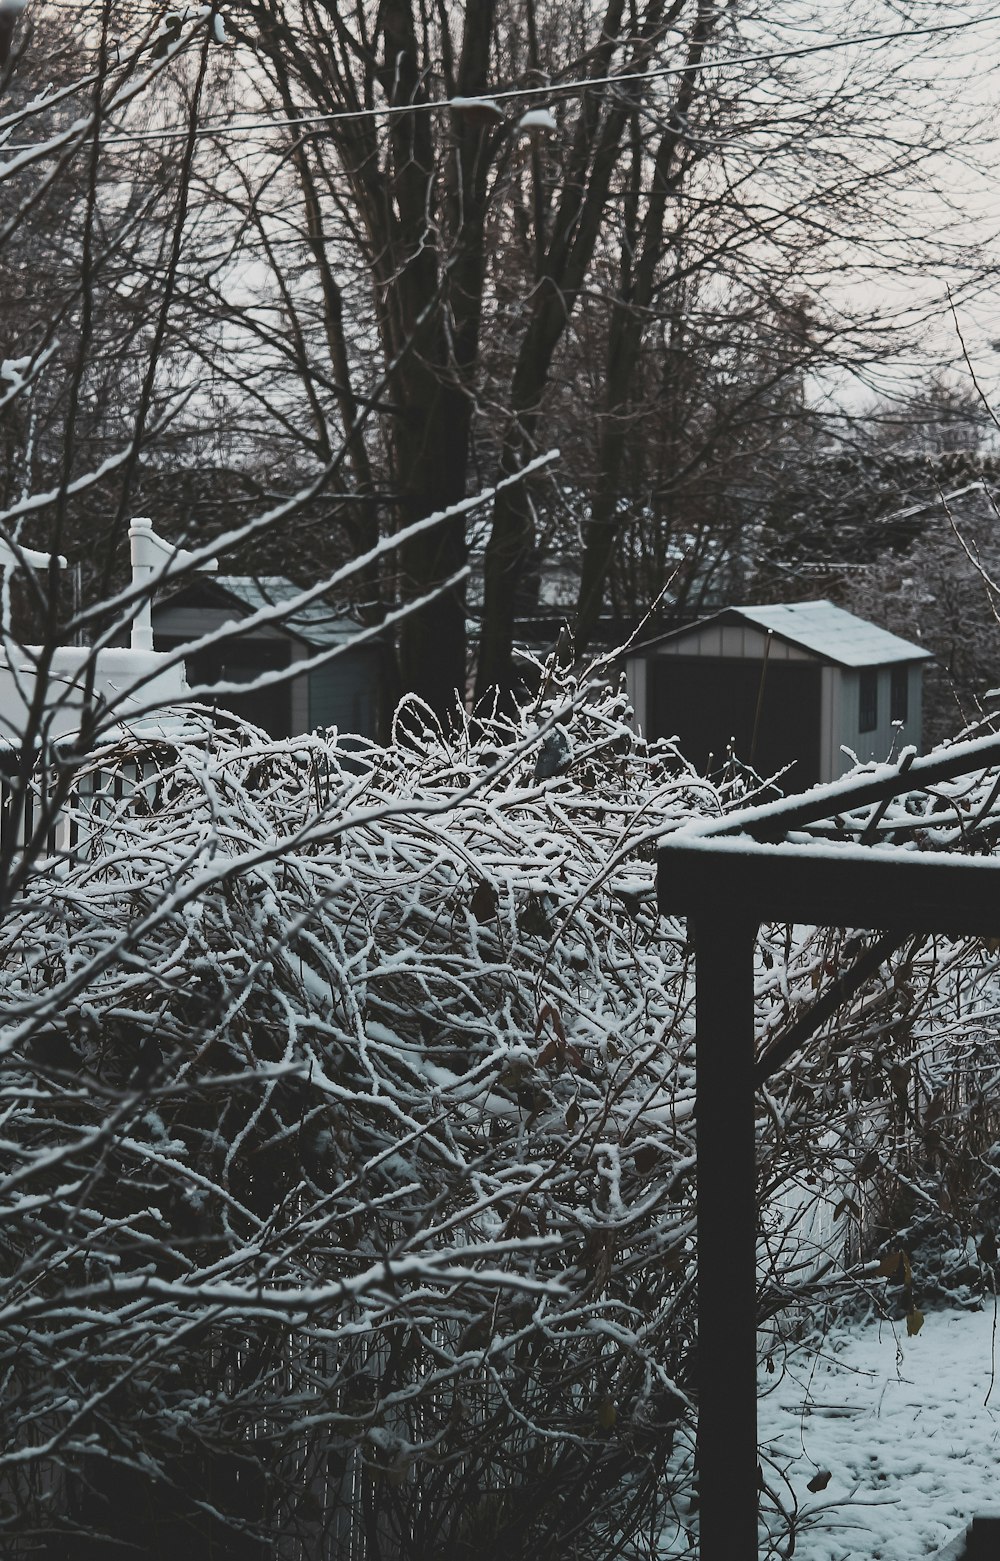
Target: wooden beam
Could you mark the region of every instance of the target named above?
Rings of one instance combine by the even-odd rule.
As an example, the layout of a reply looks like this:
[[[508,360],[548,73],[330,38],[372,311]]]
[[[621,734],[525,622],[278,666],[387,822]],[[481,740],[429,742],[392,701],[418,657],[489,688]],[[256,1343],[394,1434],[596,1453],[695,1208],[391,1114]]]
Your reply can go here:
[[[1000,936],[1000,860],[863,846],[804,842],[763,843],[745,836],[690,830],[665,838],[658,852],[657,895],[662,914],[687,916],[696,956],[696,1077],[698,1289],[698,1475],[701,1561],[753,1561],[757,1555],[758,1461],[756,1414],[756,1197],[754,1075],[754,943],[760,921],[871,929],[892,933]]]
[[[664,840],[658,851],[657,894],[661,913],[706,918],[728,907],[740,906],[756,920],[957,936],[1000,936],[1000,860],[832,844],[762,843],[743,837],[677,834]]]
[[[741,809],[711,820],[703,820],[685,832],[712,837],[747,834],[759,839],[779,839],[790,831],[902,795],[948,780],[984,772],[1000,765],[1000,737],[994,734],[989,737],[958,743],[927,756],[900,764],[876,766],[873,771],[853,774],[802,793]]]

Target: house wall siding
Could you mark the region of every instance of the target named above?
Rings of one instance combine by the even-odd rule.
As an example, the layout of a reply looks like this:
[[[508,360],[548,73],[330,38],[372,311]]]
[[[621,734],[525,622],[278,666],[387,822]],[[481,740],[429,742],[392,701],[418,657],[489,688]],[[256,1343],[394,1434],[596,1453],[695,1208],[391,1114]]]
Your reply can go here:
[[[649,731],[649,720],[647,704],[648,686],[647,659],[643,657],[631,657],[626,662],[626,692],[632,708],[632,724],[639,736],[646,736]]]
[[[291,731],[293,736],[310,730],[310,675],[305,673],[292,679],[290,689],[291,713]],[[310,653],[304,644],[292,644],[292,664],[306,660]]]
[[[367,648],[345,651],[314,671],[309,680],[310,687],[308,725],[311,730],[337,727],[340,732],[374,738],[377,731],[378,706],[377,701],[378,653]]]
[[[907,669],[908,703],[907,721],[900,727],[893,725],[891,718],[891,665],[877,668],[877,724],[873,730],[863,733],[859,730],[861,670],[844,669],[840,675],[841,690],[840,729],[838,745],[851,750],[860,762],[885,762],[898,756],[903,748],[910,745],[919,747],[922,727],[922,666],[916,663]],[[834,779],[852,769],[853,761],[848,754],[840,752]]]
[[[196,640],[227,625],[239,627],[241,620],[238,615],[224,607],[198,608],[172,607],[168,605],[154,609],[154,635],[176,636],[185,640]],[[257,639],[281,640],[288,637],[282,630],[268,627],[258,627],[250,637]]]
[[[737,624],[707,624],[656,648],[654,654],[669,656],[704,656],[708,657],[761,660],[769,637],[763,630]],[[808,652],[786,642],[772,635],[767,659],[782,660],[810,661],[817,659]]]

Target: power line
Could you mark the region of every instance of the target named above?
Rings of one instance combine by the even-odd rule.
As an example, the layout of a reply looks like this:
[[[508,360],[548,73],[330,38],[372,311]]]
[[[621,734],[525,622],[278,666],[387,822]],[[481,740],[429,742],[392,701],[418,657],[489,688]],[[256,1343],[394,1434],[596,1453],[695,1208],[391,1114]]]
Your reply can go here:
[[[484,95],[483,100],[494,102],[580,94],[597,87],[632,84],[817,55],[869,44],[883,44],[906,39],[961,32],[1000,21],[1000,12],[981,17],[888,32],[862,34],[784,49],[674,66],[655,67],[643,72],[627,72],[542,85],[504,89]],[[441,112],[453,108],[453,100],[444,98],[409,104],[377,106],[284,118],[269,118],[234,123],[232,119],[155,131],[119,133],[101,137],[102,145],[126,145],[223,135],[234,136],[257,130],[298,129],[364,119],[386,119],[418,112]],[[37,141],[0,146],[2,151],[27,151],[46,143]]]

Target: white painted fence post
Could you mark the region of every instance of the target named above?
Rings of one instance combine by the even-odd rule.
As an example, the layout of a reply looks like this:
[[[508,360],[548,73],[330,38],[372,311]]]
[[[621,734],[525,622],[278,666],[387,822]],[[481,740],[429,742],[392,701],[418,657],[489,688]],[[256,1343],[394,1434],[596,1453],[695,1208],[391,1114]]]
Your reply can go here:
[[[153,638],[151,614],[153,581],[182,571],[193,566],[201,572],[215,572],[218,568],[218,561],[212,557],[194,565],[195,555],[178,547],[154,533],[151,520],[147,518],[135,518],[129,526],[130,554],[133,586],[143,588],[132,623],[130,645],[133,650],[153,650]]]

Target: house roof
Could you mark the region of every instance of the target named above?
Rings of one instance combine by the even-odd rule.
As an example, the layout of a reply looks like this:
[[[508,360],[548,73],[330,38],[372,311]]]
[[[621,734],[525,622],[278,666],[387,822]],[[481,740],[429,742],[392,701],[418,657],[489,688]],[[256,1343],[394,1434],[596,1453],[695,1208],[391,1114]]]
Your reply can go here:
[[[827,599],[796,603],[729,607],[711,617],[659,637],[640,650],[694,633],[710,625],[722,625],[739,620],[765,631],[820,658],[844,667],[861,667],[930,659],[931,652],[836,606]]]
[[[181,594],[193,593],[209,597],[223,593],[244,608],[248,614],[264,608],[291,603],[302,594],[302,589],[285,577],[217,575],[208,580],[186,581]],[[282,617],[273,627],[293,635],[316,649],[328,648],[347,642],[358,634],[359,622],[321,600],[314,600]]]

